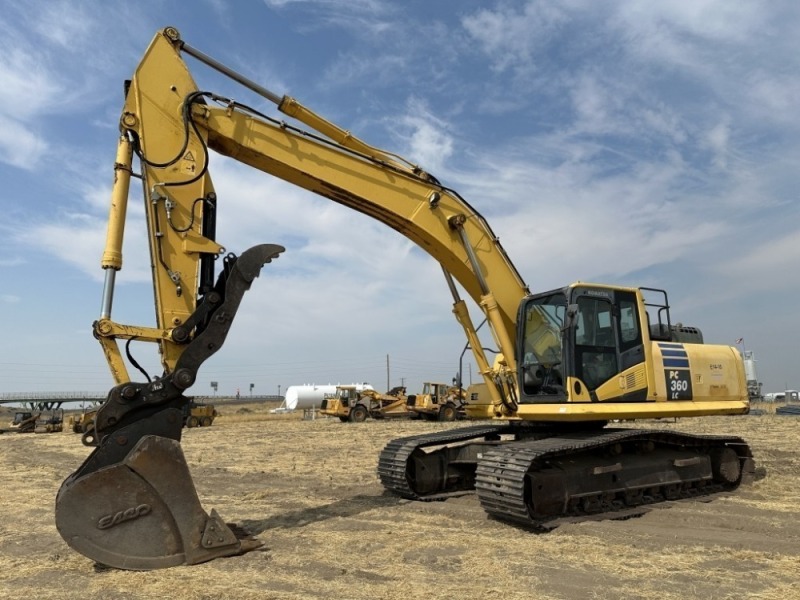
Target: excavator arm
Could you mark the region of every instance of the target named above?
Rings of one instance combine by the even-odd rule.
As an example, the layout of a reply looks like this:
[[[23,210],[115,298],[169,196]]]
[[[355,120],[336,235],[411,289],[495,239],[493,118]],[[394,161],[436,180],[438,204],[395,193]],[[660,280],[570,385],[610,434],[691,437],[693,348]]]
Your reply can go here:
[[[168,28],[156,35],[129,84],[120,124],[121,132],[107,243],[102,264],[108,279],[104,299],[113,298],[113,273],[121,267],[122,245],[132,153],[142,162],[157,319],[157,329],[119,325],[110,319],[110,304],[104,300],[103,315],[94,326],[118,383],[128,378],[116,340],[133,338],[159,343],[165,371],[170,373],[186,345],[186,320],[195,308],[195,301],[209,286],[208,267],[223,249],[213,237],[217,200],[208,170],[209,149],[370,216],[403,234],[440,263],[454,297],[456,316],[476,342],[472,346],[485,377],[496,378],[496,370],[489,366],[453,282],[454,278],[484,311],[502,355],[504,371],[513,374],[516,312],[528,289],[484,218],[454,191],[444,187],[433,177],[399,157],[370,146],[288,97],[280,97],[230,70],[183,42],[175,29]],[[267,116],[234,101],[198,89],[182,57],[187,53],[249,87],[315,131],[303,130]]]

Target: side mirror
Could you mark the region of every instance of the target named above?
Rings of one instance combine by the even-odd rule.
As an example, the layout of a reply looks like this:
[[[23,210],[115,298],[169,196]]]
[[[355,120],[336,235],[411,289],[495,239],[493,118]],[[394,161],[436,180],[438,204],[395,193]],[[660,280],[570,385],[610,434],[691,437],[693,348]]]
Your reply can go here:
[[[567,308],[565,318],[561,330],[562,332],[574,326],[578,313],[579,309],[578,304],[570,304]]]

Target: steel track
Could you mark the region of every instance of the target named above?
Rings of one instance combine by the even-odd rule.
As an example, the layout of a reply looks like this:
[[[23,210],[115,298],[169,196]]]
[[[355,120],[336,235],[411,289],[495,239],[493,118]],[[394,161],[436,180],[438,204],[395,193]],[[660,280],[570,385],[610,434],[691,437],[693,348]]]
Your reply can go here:
[[[407,499],[427,501],[442,500],[469,492],[462,488],[445,490],[429,494],[418,494],[408,468],[414,451],[467,442],[484,443],[488,446],[478,456],[475,478],[475,487],[480,503],[491,517],[540,530],[549,530],[562,522],[579,519],[592,513],[597,518],[620,518],[628,517],[647,511],[648,507],[660,502],[707,496],[735,489],[743,477],[752,473],[754,466],[750,449],[742,438],[733,436],[694,435],[662,430],[608,429],[597,431],[569,432],[507,423],[480,425],[400,438],[389,442],[380,454],[377,472],[386,489]],[[715,448],[732,447],[742,463],[742,474],[735,483],[693,482],[660,490],[649,484],[645,493],[635,495],[635,504],[623,495],[614,496],[607,490],[599,489],[591,511],[584,510],[581,503],[568,503],[564,513],[541,519],[532,516],[526,478],[532,472],[547,465],[551,461],[580,454],[595,453],[599,455],[615,444],[650,443],[665,447],[687,449],[708,455]],[[514,434],[518,439],[498,441],[503,434]]]
[[[515,442],[494,447],[486,451],[478,463],[476,477],[476,489],[481,506],[493,517],[537,529],[548,530],[562,518],[587,516],[587,512],[578,504],[571,504],[564,514],[537,520],[531,514],[526,489],[526,475],[554,459],[592,451],[599,452],[612,444],[650,441],[662,445],[692,449],[706,454],[714,448],[729,446],[734,448],[743,464],[742,474],[752,470],[752,460],[749,448],[742,438],[731,436],[713,436],[684,434],[668,431],[626,429],[589,434],[585,433],[568,434],[532,441]],[[637,498],[636,506],[686,498],[694,498],[735,489],[741,480],[729,484],[707,483],[700,485],[688,485],[679,490],[658,490],[648,485],[648,492]],[[630,517],[632,507],[619,498],[603,498],[605,490],[598,490],[598,513],[618,513]]]

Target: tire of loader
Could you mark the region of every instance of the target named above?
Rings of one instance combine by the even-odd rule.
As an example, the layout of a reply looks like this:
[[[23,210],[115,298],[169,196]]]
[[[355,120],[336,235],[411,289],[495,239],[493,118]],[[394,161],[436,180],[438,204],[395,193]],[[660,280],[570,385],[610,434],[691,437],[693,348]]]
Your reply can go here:
[[[81,437],[81,441],[83,445],[88,446],[95,446],[96,438],[94,426],[92,423],[90,426],[86,427],[84,432]]]
[[[443,422],[451,422],[455,420],[456,416],[456,410],[454,405],[448,403],[440,408],[438,415],[438,421]]]
[[[359,404],[351,409],[350,415],[349,417],[351,422],[361,423],[365,421],[368,415],[367,409]]]
[[[196,416],[191,416],[187,419],[186,426],[189,428],[193,428],[198,426],[199,425],[199,421]]]
[[[210,417],[206,416],[201,419],[200,424],[201,426],[206,427],[212,425],[212,420]]]

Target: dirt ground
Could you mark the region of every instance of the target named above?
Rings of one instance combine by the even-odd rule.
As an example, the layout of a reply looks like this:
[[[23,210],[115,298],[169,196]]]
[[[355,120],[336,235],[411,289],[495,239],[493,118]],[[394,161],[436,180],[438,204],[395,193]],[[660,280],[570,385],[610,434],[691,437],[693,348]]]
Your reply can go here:
[[[691,432],[731,433],[747,438],[764,476],[733,494],[709,502],[683,501],[626,521],[603,521],[568,524],[546,534],[536,534],[487,518],[474,494],[442,502],[420,503],[385,495],[376,473],[377,456],[386,442],[397,437],[461,425],[405,421],[370,421],[347,425],[335,419],[302,420],[299,415],[269,415],[264,405],[217,406],[222,415],[212,427],[184,431],[183,447],[205,509],[216,508],[225,519],[257,535],[265,544],[263,550],[200,565],[149,572],[128,572],[102,568],[68,548],[58,534],[53,521],[53,502],[60,484],[89,453],[74,433],[0,435],[0,599],[62,599],[71,598],[207,600],[216,599],[500,599],[742,599],[785,600],[800,597],[800,417],[770,415],[636,423]]]

